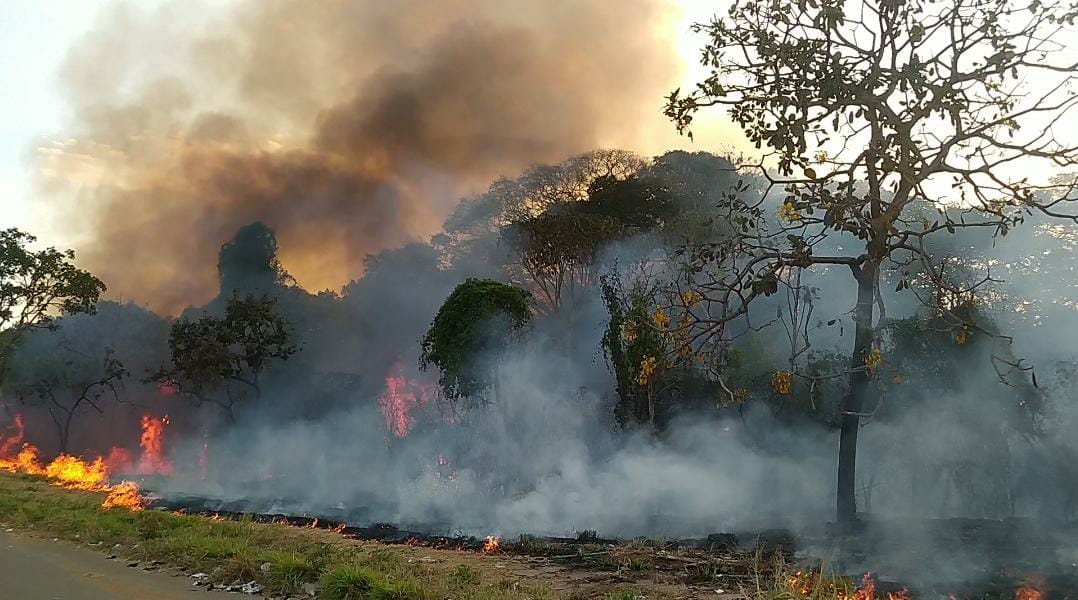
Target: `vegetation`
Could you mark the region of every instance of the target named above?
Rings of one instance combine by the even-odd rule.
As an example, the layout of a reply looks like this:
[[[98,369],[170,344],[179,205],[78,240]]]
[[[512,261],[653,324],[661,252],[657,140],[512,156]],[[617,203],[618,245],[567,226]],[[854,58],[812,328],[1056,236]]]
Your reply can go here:
[[[110,347],[105,347],[101,356],[82,354],[63,342],[65,338],[54,336],[51,341],[55,342],[47,353],[30,353],[21,348],[11,369],[12,373],[4,389],[23,403],[44,408],[56,429],[59,453],[69,453],[70,435],[77,416],[89,408],[102,415],[104,400],[120,401],[119,389],[129,373]]]
[[[33,477],[0,474],[0,524],[106,549],[119,544],[125,557],[146,562],[158,561],[189,572],[207,572],[216,583],[257,581],[275,595],[296,595],[304,593],[304,584],[318,583],[319,597],[328,600],[381,598],[399,600],[432,600],[446,598],[472,598],[478,600],[505,600],[554,597],[548,589],[505,582],[501,576],[482,577],[472,566],[423,562],[406,558],[409,549],[391,549],[379,544],[347,541],[327,531],[241,521],[214,520],[159,511],[101,510],[102,494],[59,489]]]
[[[491,280],[469,279],[456,287],[440,308],[430,328],[422,340],[420,362],[423,369],[432,364],[440,369],[439,383],[447,399],[459,399],[479,396],[497,384],[488,361],[495,361],[508,343],[530,320],[530,293],[510,285]]]
[[[708,36],[702,62],[712,72],[694,91],[669,95],[666,113],[686,132],[697,110],[712,106],[728,106],[730,116],[765,156],[753,165],[779,194],[777,224],[767,217],[768,203],[739,198],[728,204],[726,220],[738,226],[737,235],[723,242],[700,245],[688,252],[690,268],[682,284],[699,292],[713,308],[705,315],[693,310],[699,337],[712,338],[711,351],[721,353],[731,333],[730,323],[747,315],[750,304],[791,284],[795,270],[847,267],[856,284],[853,338],[842,417],[838,467],[837,516],[846,524],[856,519],[855,482],[857,439],[861,419],[871,408],[871,385],[881,359],[875,318],[882,309],[880,283],[886,269],[894,271],[899,291],[910,286],[910,274],[916,271],[940,288],[946,287],[940,257],[927,249],[930,238],[976,227],[1003,235],[1033,214],[1075,219],[1067,210],[1074,186],[1032,182],[1011,167],[1033,161],[1050,168],[1078,165],[1078,149],[1059,141],[1052,124],[1078,102],[1069,90],[1078,69],[1054,40],[1077,15],[1070,3],[981,0],[959,3],[869,1],[856,8],[840,0],[763,2],[752,0],[734,3],[726,16],[695,28]],[[944,305],[932,307],[947,314],[955,327],[976,328]],[[964,290],[975,291],[983,279]]]
[[[2,383],[10,357],[20,340],[30,331],[52,327],[57,317],[63,314],[92,313],[99,298],[106,288],[102,282],[91,274],[74,266],[75,253],[71,250],[61,251],[51,247],[34,251],[29,247],[37,240],[34,236],[15,229],[0,230],[0,383]]]
[[[153,378],[198,401],[216,404],[223,409],[230,422],[236,421],[235,406],[246,396],[245,391],[252,393],[257,404],[263,392],[260,383],[261,374],[274,362],[288,360],[297,350],[290,325],[277,309],[277,301],[270,297],[234,297],[227,303],[223,319],[209,314],[194,321],[182,318],[173,324],[169,338],[170,364],[154,374]],[[245,390],[234,389],[233,384],[241,384]]]

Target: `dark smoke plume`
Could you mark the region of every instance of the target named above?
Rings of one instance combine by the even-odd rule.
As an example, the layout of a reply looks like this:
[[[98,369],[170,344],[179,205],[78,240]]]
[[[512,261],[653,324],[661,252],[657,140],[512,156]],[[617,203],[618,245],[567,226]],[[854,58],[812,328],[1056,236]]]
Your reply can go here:
[[[360,274],[365,255],[435,233],[455,199],[536,162],[552,162],[601,145],[636,146],[648,129],[669,131],[655,107],[679,69],[670,39],[669,7],[657,0],[560,0],[538,3],[493,3],[477,0],[380,2],[376,0],[239,0],[226,7],[194,7],[185,0],[146,13],[131,2],[105,12],[91,33],[73,48],[61,72],[62,88],[75,116],[71,127],[39,150],[44,187],[65,235],[84,235],[80,258],[115,291],[169,312],[210,298],[217,288],[212,266],[217,249],[241,226],[259,219],[278,231],[286,268],[308,289],[336,288]]]

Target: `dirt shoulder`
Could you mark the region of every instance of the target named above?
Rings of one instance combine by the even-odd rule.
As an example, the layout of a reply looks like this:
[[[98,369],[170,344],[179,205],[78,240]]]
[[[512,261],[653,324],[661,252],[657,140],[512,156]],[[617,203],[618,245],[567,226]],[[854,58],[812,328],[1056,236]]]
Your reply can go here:
[[[24,600],[132,600],[153,598],[159,600],[187,600],[195,598],[236,597],[222,592],[207,594],[205,590],[196,589],[189,578],[182,578],[161,572],[147,572],[139,568],[127,567],[124,561],[106,559],[106,554],[59,540],[48,541],[17,532],[0,532],[0,597]]]

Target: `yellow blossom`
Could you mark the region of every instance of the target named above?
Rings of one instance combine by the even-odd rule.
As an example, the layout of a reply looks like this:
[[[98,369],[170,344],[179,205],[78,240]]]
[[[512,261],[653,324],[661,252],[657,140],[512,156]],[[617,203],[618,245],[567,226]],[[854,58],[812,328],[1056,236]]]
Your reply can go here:
[[[653,319],[659,329],[665,331],[669,325],[670,321],[670,318],[662,307],[657,307],[654,312]]]
[[[627,343],[631,344],[637,338],[637,334],[635,328],[635,324],[631,321],[623,324],[621,330],[622,339]]]
[[[961,345],[965,344],[968,340],[968,331],[966,328],[962,328],[957,332],[955,336],[955,340],[957,344]]]
[[[689,290],[681,293],[680,296],[682,305],[686,307],[691,307],[693,306],[702,300],[702,296],[694,290]]]
[[[787,202],[782,204],[778,214],[779,218],[783,221],[791,224],[799,221],[803,218],[799,210],[790,203]]]
[[[871,373],[875,372],[878,367],[882,364],[883,360],[881,351],[877,348],[873,348],[865,352],[864,361],[865,366],[868,372]]]
[[[637,384],[641,386],[646,386],[657,367],[657,359],[653,357],[647,356],[641,361],[639,374],[636,379]]]
[[[772,374],[771,384],[777,393],[784,395],[789,395],[791,391],[792,377],[792,373],[788,371],[777,371]]]

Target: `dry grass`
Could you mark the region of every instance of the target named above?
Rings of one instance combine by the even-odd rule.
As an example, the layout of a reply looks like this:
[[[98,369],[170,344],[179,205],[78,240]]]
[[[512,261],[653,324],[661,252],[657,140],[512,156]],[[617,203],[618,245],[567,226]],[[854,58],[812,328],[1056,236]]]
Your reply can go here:
[[[0,520],[5,526],[80,543],[107,550],[119,544],[125,557],[145,562],[156,561],[186,572],[206,572],[218,583],[257,581],[270,593],[279,596],[300,592],[305,584],[319,583],[320,597],[329,600],[363,599],[378,600],[431,600],[447,598],[466,598],[478,600],[511,600],[556,598],[545,586],[482,577],[477,570],[461,565],[428,564],[407,559],[397,549],[371,544],[361,544],[333,538],[328,532],[241,520],[229,521],[150,510],[134,512],[121,509],[101,510],[102,494],[59,489],[35,477],[0,474]]]

